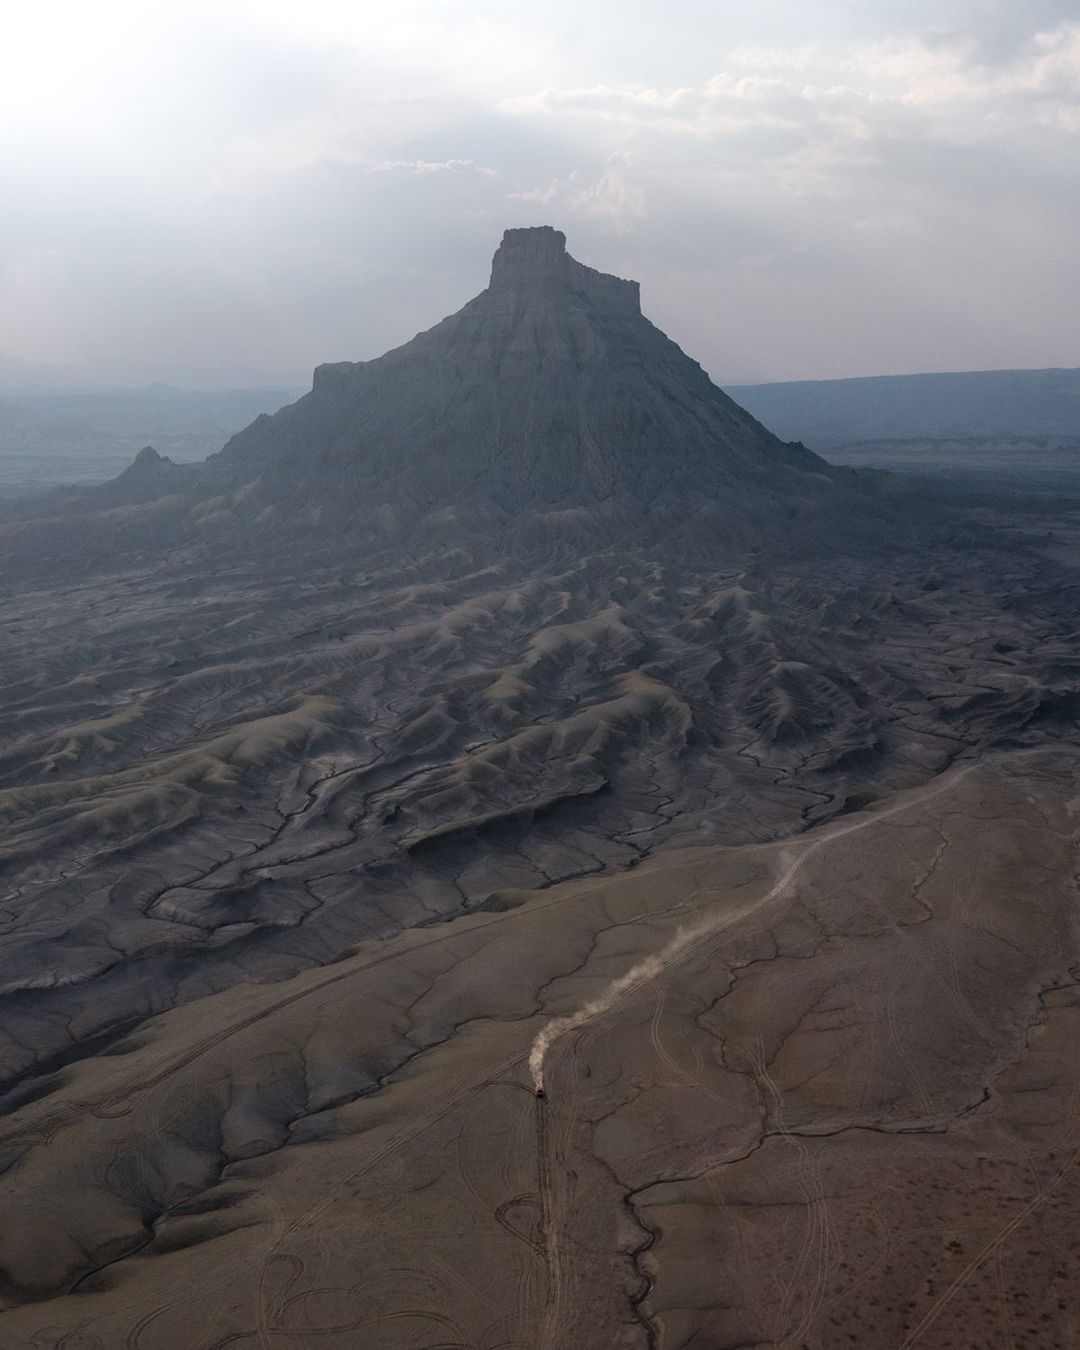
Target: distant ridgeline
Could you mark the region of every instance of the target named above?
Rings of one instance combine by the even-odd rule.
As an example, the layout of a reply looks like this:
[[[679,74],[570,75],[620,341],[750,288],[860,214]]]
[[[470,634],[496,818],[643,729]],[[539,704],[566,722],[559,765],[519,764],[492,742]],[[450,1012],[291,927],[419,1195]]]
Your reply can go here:
[[[287,388],[269,388],[199,391],[188,391],[161,384],[133,388],[93,389],[65,392],[6,392],[0,400],[0,425],[53,433],[90,430],[108,433],[143,435],[162,432],[177,433],[210,428],[232,431],[245,426],[262,413],[272,413],[304,392]]]
[[[1080,369],[1050,369],[891,376],[726,387],[729,395],[782,438],[799,440],[820,449],[857,441],[908,438],[1047,436],[1080,437]]]

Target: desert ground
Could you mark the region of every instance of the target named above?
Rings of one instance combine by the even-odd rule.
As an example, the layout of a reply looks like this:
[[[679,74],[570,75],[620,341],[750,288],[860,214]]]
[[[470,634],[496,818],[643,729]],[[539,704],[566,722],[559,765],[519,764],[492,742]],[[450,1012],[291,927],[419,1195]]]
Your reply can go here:
[[[1077,887],[1080,543],[1075,486],[911,479],[835,466],[758,424],[640,312],[638,286],[572,260],[560,231],[508,230],[485,290],[452,317],[376,360],[317,367],[310,395],[252,424],[202,466],[178,466],[147,448],[115,482],[0,505],[0,1344],[7,1350],[368,1350],[1035,1350],[1080,1344]]]
[[[279,580],[176,576],[173,562],[83,584],[29,579],[10,588],[3,859],[2,1344],[57,1350],[208,1350],[229,1345],[439,1347],[990,1347],[1070,1345],[1080,1335],[1075,1228],[1076,819],[1071,524],[975,512],[1009,547],[895,564],[849,560],[846,588],[814,566],[707,576],[635,553],[535,566],[526,577],[489,563],[434,582],[419,567],[351,577],[339,569]],[[544,1099],[537,1099],[529,1060],[542,1034]],[[817,596],[820,627],[793,616]]]
[[[150,1020],[3,1120],[5,1345],[33,1347],[351,1346],[436,1347],[750,1346],[1029,1347],[1073,1344],[1080,1331],[1076,1186],[1080,956],[1075,914],[1076,752],[1046,749],[997,754],[816,829],[762,845],[671,847],[622,874],[566,881],[539,892],[505,889],[475,912],[366,943],[330,965],[274,984],[244,984]],[[534,1095],[529,1051],[547,1028],[543,1100]]]

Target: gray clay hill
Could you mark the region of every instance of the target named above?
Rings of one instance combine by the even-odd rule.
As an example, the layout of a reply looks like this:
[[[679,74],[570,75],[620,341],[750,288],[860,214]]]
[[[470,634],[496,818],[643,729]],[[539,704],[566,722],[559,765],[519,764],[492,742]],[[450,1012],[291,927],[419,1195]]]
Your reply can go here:
[[[397,510],[421,512],[479,499],[512,512],[524,507],[575,508],[728,496],[771,475],[794,485],[797,475],[830,476],[829,466],[803,448],[783,444],[717,388],[700,367],[641,314],[639,284],[595,271],[569,257],[562,232],[540,227],[507,231],[494,257],[489,287],[457,313],[376,361],[319,366],[311,393],[273,418],[261,418],[227,445],[218,467],[232,478],[271,468],[318,499],[328,477],[349,476],[361,501],[373,494]]]
[[[271,552],[282,531],[301,534],[303,550],[347,532],[351,549],[417,548],[455,536],[467,547],[526,536],[520,548],[594,545],[600,536],[667,536],[668,545],[729,558],[767,544],[773,550],[872,542],[881,516],[901,531],[926,515],[927,504],[906,513],[896,498],[905,496],[886,476],[835,468],[797,442],[782,442],[719,389],[700,366],[641,314],[639,284],[589,269],[568,256],[562,232],[546,227],[507,230],[493,260],[489,286],[459,312],[374,361],[319,366],[310,393],[273,415],[261,415],[202,465],[175,465],[146,456],[115,483],[16,508],[23,519],[74,515],[78,545],[111,556],[128,541],[135,549],[212,541],[214,549]],[[137,502],[148,508],[102,527],[94,512]],[[55,557],[55,535],[49,535],[41,552]]]

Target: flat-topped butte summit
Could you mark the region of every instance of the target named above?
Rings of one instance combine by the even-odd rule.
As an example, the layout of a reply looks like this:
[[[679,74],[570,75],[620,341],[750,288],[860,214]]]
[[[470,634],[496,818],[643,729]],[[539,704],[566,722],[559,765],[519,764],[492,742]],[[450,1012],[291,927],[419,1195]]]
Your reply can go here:
[[[572,296],[580,297],[596,308],[606,308],[617,313],[640,315],[640,283],[599,272],[580,263],[567,253],[565,233],[548,226],[505,230],[501,244],[493,258],[489,291],[500,295],[515,294],[527,296],[530,303],[545,300],[566,302]]]

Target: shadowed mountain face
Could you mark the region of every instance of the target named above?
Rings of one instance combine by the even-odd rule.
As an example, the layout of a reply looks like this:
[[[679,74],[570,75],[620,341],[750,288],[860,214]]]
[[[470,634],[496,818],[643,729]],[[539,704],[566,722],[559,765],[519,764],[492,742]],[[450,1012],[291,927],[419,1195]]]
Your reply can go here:
[[[508,231],[486,290],[458,314],[375,362],[319,368],[311,394],[245,430],[204,466],[180,466],[148,449],[112,484],[9,508],[0,520],[5,644],[0,739],[0,1208],[19,1215],[17,1235],[0,1235],[0,1342],[17,1346],[172,1347],[319,1344],[629,1346],[774,1342],[828,1350],[841,1295],[799,1273],[829,1256],[788,1239],[780,1299],[747,1284],[730,1307],[706,1277],[694,1285],[684,1251],[727,1251],[702,1178],[725,1165],[754,1225],[802,1199],[826,1234],[818,1180],[774,1161],[787,1136],[958,1130],[1026,1047],[1044,992],[1064,988],[1077,953],[1067,897],[1072,754],[1041,749],[1074,738],[1080,706],[1076,527],[1065,505],[1036,519],[936,504],[921,489],[836,468],[761,428],[639,313],[637,286],[574,263],[555,230]],[[523,1063],[546,1016],[570,1013],[644,962],[649,978],[621,985],[614,1016],[552,1052],[552,1136],[537,1121]],[[859,1292],[876,1268],[851,1275],[851,1343],[897,1350],[906,1329],[870,1332]],[[354,1275],[387,1206],[404,1215],[372,1289]],[[1017,921],[1017,862],[1045,858],[1038,923]],[[443,1285],[447,1267],[485,1268],[509,1252],[483,1299]],[[876,1238],[858,1227],[867,1205],[854,1181],[845,1250],[893,1241],[888,1212]],[[939,1150],[942,1173],[974,1164],[981,1125]],[[216,1292],[205,1310],[168,1303],[191,1280]],[[990,1180],[972,1224],[1008,1202],[1009,1183]],[[926,1250],[944,1251],[952,1216],[925,1219]],[[701,944],[742,922],[719,965]],[[968,771],[989,750],[1013,756],[1000,772]],[[898,1276],[886,1296],[914,1309],[921,1296]],[[670,966],[673,1051],[660,1028]],[[917,1149],[895,1157],[901,1180],[921,1167]],[[1014,1096],[1043,1070],[1026,1059]]]
[[[567,255],[563,233],[544,227],[507,231],[494,259],[489,287],[453,316],[375,361],[320,366],[309,394],[273,416],[262,415],[202,466],[168,466],[92,490],[53,497],[20,515],[74,517],[72,545],[81,554],[115,561],[117,550],[209,543],[218,558],[237,549],[273,565],[284,530],[306,551],[346,532],[351,552],[390,549],[392,557],[454,542],[474,550],[484,540],[498,553],[622,542],[627,537],[665,537],[668,551],[699,552],[710,562],[767,546],[773,553],[872,542],[879,517],[910,530],[914,518],[896,510],[895,490],[883,477],[836,469],[798,443],[782,443],[716,387],[702,369],[641,314],[638,285],[585,267]],[[18,540],[19,566],[57,564],[57,534],[48,523],[39,546],[36,526],[28,525]],[[99,512],[139,501],[145,508],[103,521]]]
[[[494,258],[489,288],[458,313],[374,362],[318,367],[312,393],[273,419],[262,419],[230,441],[217,467],[233,481],[266,472],[332,511],[328,481],[347,479],[365,508],[411,516],[483,504],[506,512],[613,507],[660,510],[695,499],[720,511],[743,508],[751,491],[778,477],[788,492],[807,491],[800,478],[836,476],[823,461],[804,449],[782,444],[713,385],[702,369],[641,315],[638,285],[582,266],[566,253],[564,234],[547,227],[508,231]]]

